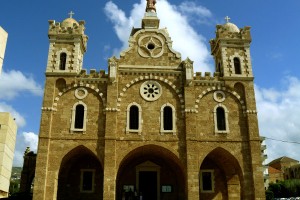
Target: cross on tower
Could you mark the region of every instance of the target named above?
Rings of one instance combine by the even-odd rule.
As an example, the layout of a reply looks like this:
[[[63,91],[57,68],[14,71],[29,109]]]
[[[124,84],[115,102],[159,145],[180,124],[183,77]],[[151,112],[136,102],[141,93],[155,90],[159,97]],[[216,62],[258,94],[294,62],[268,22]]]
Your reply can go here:
[[[71,19],[75,13],[72,11],[69,13],[68,13],[70,16]]]
[[[231,18],[230,19],[227,15],[225,18],[225,19],[227,23],[228,23]]]

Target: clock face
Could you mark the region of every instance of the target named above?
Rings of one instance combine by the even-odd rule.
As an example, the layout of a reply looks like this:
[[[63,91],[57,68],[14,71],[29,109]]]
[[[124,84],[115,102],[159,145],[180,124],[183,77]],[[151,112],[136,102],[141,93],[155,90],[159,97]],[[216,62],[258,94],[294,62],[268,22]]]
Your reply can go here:
[[[147,81],[143,83],[140,88],[140,95],[147,101],[154,101],[158,99],[161,95],[162,94],[162,90],[161,86],[158,82],[154,81]]]

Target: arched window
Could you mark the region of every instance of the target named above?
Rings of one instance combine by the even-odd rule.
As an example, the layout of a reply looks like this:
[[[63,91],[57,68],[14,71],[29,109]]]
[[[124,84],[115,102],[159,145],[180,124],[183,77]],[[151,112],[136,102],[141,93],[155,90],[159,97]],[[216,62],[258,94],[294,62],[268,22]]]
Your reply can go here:
[[[61,53],[60,56],[60,60],[59,69],[61,70],[65,70],[66,69],[66,65],[67,55],[66,53]]]
[[[174,106],[168,103],[166,104],[164,104],[161,108],[161,119],[160,117],[161,125],[161,131],[160,129],[161,134],[168,133],[173,133],[175,136],[176,132],[176,119],[175,110]]]
[[[139,126],[139,110],[137,106],[134,105],[130,107],[130,114],[129,118],[130,116],[129,123],[129,129],[133,129],[138,130]]]
[[[163,110],[163,126],[164,130],[173,130],[173,119],[172,108],[169,106],[165,106]]]
[[[130,104],[129,104],[127,108],[127,118],[126,133],[135,132],[139,133],[140,135],[142,128],[142,120],[141,116],[142,114],[142,110],[140,105],[134,102]]]
[[[214,119],[215,129],[215,133],[229,133],[228,116],[228,112],[227,108],[223,105],[222,104],[218,104],[214,109]]]
[[[87,107],[82,101],[78,101],[80,102],[75,103],[72,109],[72,116],[71,127],[71,131],[85,131],[86,129],[86,121],[87,111]]]
[[[81,129],[83,128],[84,118],[84,106],[80,104],[79,103],[76,107],[75,112],[75,127],[73,128],[77,129]]]
[[[216,111],[217,117],[217,128],[219,131],[223,131],[226,130],[225,112],[223,108],[222,107],[218,107]]]
[[[241,66],[239,58],[235,57],[234,60],[234,64],[235,74],[241,74]]]

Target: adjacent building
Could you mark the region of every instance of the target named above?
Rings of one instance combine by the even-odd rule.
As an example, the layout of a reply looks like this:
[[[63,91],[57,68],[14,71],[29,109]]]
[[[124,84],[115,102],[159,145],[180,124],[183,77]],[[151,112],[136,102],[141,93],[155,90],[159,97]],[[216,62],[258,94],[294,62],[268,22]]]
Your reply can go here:
[[[38,149],[34,182],[34,200],[59,199],[97,199],[114,200],[128,199],[134,196],[142,196],[143,200],[188,200],[207,199],[254,200],[265,199],[261,146],[261,140],[259,135],[250,50],[251,36],[249,27],[239,28],[228,20],[225,24],[217,25],[215,38],[210,41],[212,55],[215,62],[215,73],[194,72],[193,61],[188,58],[182,58],[180,53],[172,48],[172,40],[166,28],[159,28],[159,20],[156,14],[155,1],[148,0],[146,11],[140,28],[133,28],[129,40],[129,47],[120,53],[120,58],[112,57],[108,60],[108,73],[92,69],[88,72],[83,67],[83,59],[86,51],[88,38],[85,34],[85,21],[76,21],[72,16],[58,23],[50,19],[48,34],[50,43],[46,71],[46,77],[41,119]]]
[[[0,74],[1,76],[2,69],[4,58],[6,46],[7,42],[8,34],[0,25]]]
[[[17,127],[15,120],[13,118],[10,113],[4,112],[0,112],[0,198],[7,197],[9,192],[9,188],[12,169],[13,159],[14,155],[15,143],[16,139]]]
[[[269,168],[269,174],[270,178],[269,182],[271,183],[271,182],[275,183],[279,181],[283,181],[289,179],[291,179],[300,178],[300,169],[299,171],[300,166],[299,161],[285,156],[283,156],[272,161],[268,164]]]
[[[10,113],[4,112],[0,112],[0,198],[3,197],[7,197],[9,192],[9,187],[12,168],[14,153],[16,137],[17,130],[17,126],[15,121],[11,115]],[[1,75],[2,67],[4,58],[7,40],[8,35],[6,31],[1,27],[0,28],[0,77]]]

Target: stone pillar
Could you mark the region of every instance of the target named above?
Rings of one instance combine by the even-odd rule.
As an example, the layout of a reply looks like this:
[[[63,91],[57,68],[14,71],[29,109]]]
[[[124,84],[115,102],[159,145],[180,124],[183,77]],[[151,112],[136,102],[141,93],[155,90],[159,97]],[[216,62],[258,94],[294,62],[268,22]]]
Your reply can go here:
[[[50,141],[46,138],[41,138],[40,136],[39,141],[39,143],[37,157],[36,168],[35,175],[33,196],[33,200],[45,200],[46,198],[46,183],[47,179],[48,163],[48,154]]]
[[[52,108],[54,91],[55,81],[48,78],[46,78],[45,91],[44,96],[44,100],[42,109],[41,118],[39,138],[38,148],[36,162],[36,166],[34,183],[33,200],[38,200],[53,199],[53,197],[45,195],[47,191],[48,175],[49,158],[50,144],[51,130],[52,118],[52,114],[53,110]]]
[[[114,140],[108,140],[108,138],[105,142],[105,149],[104,168],[104,173],[103,196],[103,200],[115,200],[116,198],[116,170],[117,172],[116,165],[116,141]]]
[[[198,155],[195,149],[195,142],[189,141],[187,141],[187,199],[190,200],[195,200],[199,199],[200,196],[199,191],[199,173],[200,167],[198,161],[199,160]]]

